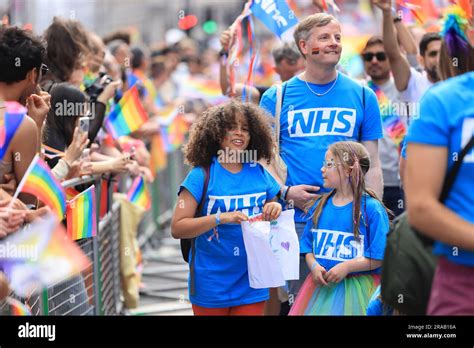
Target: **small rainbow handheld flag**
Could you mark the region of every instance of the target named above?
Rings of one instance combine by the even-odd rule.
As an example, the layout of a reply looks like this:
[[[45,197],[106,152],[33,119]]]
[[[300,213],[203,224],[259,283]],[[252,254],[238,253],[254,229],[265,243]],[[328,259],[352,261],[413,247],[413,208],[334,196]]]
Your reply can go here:
[[[109,115],[105,123],[106,128],[111,135],[116,139],[121,136],[130,134],[140,128],[148,119],[147,114],[142,105],[139,96],[138,91],[136,86],[129,89],[115,106]]]
[[[94,185],[81,193],[75,198],[68,203],[66,212],[67,220],[67,235],[73,240],[94,237],[97,233],[96,202],[95,187]]]
[[[10,311],[11,315],[16,316],[31,316],[31,309],[25,304],[16,299],[11,297],[7,297],[6,299],[6,303],[10,305]]]
[[[150,165],[150,169],[153,175],[162,170],[166,168],[167,164],[167,155],[164,140],[161,134],[157,135],[154,135],[151,142],[151,152]]]
[[[0,255],[0,266],[8,279],[10,287],[16,294],[22,297],[28,297],[40,291],[44,288],[65,280],[80,273],[91,265],[90,261],[77,244],[66,236],[65,229],[62,223],[58,223],[57,217],[49,213],[35,220],[29,225],[10,235],[0,242],[4,248],[8,245],[14,250],[24,250],[15,257]]]
[[[72,200],[81,193],[75,189],[76,188],[70,187],[69,187],[65,189],[66,199],[67,203],[68,202]]]
[[[131,187],[126,197],[133,203],[147,210],[151,208],[151,199],[149,191],[146,183],[143,177],[137,177],[133,182]]]
[[[17,198],[19,193],[22,192],[29,193],[35,196],[45,204],[49,206],[59,219],[61,221],[64,217],[66,205],[66,196],[63,188],[56,178],[55,178],[47,164],[37,154],[33,159],[25,174],[22,179],[12,200],[12,202]]]

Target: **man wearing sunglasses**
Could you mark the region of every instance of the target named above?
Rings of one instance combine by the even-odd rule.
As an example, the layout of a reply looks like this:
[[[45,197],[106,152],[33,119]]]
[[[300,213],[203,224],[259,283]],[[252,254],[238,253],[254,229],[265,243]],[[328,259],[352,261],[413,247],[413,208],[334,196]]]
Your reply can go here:
[[[425,34],[420,42],[420,62],[424,69],[423,74],[412,68],[411,69],[407,58],[402,54],[397,40],[395,27],[402,26],[401,18],[392,16],[391,0],[375,0],[374,4],[382,10],[383,14],[383,38],[385,50],[391,67],[396,87],[402,94],[403,101],[410,103],[410,116],[414,117],[418,114],[416,106],[427,89],[440,80],[439,79],[437,68],[441,39],[438,33],[429,33]]]
[[[407,119],[407,105],[403,101],[401,93],[397,90],[394,80],[391,75],[391,68],[387,55],[385,51],[383,39],[378,36],[373,36],[368,41],[361,55],[364,62],[365,73],[369,78],[367,84],[376,94],[379,104],[383,127],[383,139],[379,139],[379,151],[382,170],[384,187],[383,194],[383,203],[397,216],[403,212],[403,194],[399,177],[399,153],[400,141],[406,131]],[[392,131],[397,128],[397,132]]]

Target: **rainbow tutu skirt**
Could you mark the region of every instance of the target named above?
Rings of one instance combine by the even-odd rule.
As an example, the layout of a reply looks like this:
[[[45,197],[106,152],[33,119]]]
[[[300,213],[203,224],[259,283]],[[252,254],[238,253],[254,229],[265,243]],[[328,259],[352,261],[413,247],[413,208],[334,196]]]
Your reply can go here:
[[[366,309],[373,293],[379,284],[380,276],[376,274],[360,275],[349,276],[339,283],[332,283],[327,286],[316,286],[312,278],[312,274],[310,273],[301,287],[294,303],[288,315],[366,315]]]

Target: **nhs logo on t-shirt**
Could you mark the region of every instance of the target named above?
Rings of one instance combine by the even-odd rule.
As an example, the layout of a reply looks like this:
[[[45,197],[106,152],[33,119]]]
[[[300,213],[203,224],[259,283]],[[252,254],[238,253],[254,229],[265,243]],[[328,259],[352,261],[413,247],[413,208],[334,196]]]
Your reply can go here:
[[[356,110],[347,108],[310,108],[308,109],[292,110],[288,112],[288,129],[290,137],[299,137],[322,136],[331,135],[353,137],[356,121]]]
[[[317,229],[312,229],[314,237],[313,246],[313,250],[315,257],[324,259],[344,262],[348,260],[364,256],[364,236],[360,235],[358,240],[356,240],[352,232],[344,232],[331,230]]]
[[[260,209],[265,204],[266,198],[266,192],[260,192],[251,194],[239,195],[221,196],[209,195],[209,203],[207,209],[207,215],[215,214],[219,211],[223,213],[224,212],[230,212],[238,210],[243,212],[250,216],[261,212]]]

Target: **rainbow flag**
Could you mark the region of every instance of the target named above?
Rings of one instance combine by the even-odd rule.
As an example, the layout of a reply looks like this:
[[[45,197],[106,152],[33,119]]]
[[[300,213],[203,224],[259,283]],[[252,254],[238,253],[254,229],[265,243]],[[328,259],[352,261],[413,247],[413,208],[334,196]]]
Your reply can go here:
[[[397,0],[397,4],[402,7],[408,9],[417,21],[420,24],[424,24],[428,20],[432,19],[433,20],[439,20],[439,12],[432,0]]]
[[[371,81],[369,81],[368,86],[375,92],[379,105],[382,122],[384,129],[387,134],[395,144],[400,152],[402,142],[406,134],[406,127],[399,116],[391,105],[390,101],[380,88]]]
[[[57,218],[52,214],[48,214],[40,218],[36,219],[33,223],[10,235],[1,241],[3,249],[9,246],[9,250],[16,250],[17,255],[0,256],[0,266],[9,280],[10,287],[18,296],[27,297],[47,287],[70,278],[91,265],[90,261],[75,242],[71,241],[66,235],[64,226],[57,222]]]
[[[151,197],[148,188],[147,184],[143,177],[137,177],[133,182],[131,187],[127,195],[128,200],[137,205],[147,210],[151,208]]]
[[[66,203],[66,195],[62,186],[54,176],[46,163],[37,154],[31,162],[16,191],[14,198],[17,198],[18,194],[21,192],[29,193],[35,196],[41,201],[52,209],[60,221],[63,219],[65,213]]]
[[[80,192],[76,190],[72,187],[69,187],[65,189],[66,199],[67,203],[68,202],[72,200],[77,196],[81,193]]]
[[[6,110],[3,118],[0,118],[0,160],[3,158],[10,144],[22,122],[28,110],[17,102],[5,102],[5,106]]]
[[[164,142],[161,134],[153,136],[151,143],[150,169],[153,175],[167,167],[167,155]]]
[[[67,222],[67,235],[73,240],[94,237],[97,233],[97,212],[96,203],[95,186],[93,185],[81,193],[68,204],[66,212]]]
[[[187,133],[188,133],[190,127],[189,123],[185,120],[184,115],[180,113],[178,109],[173,107],[169,107],[163,110],[168,113],[165,114],[161,114],[159,119],[160,129],[161,136],[163,141],[166,152],[171,152],[178,148],[185,142]]]
[[[191,98],[202,99],[208,102],[213,105],[221,104],[229,100],[228,96],[223,96],[219,82],[216,80],[211,80],[192,78],[190,78],[183,83],[182,88],[180,95],[185,98]]]
[[[16,299],[11,297],[7,297],[6,300],[7,303],[10,307],[10,311],[11,315],[16,316],[31,316],[31,309],[25,304]]]
[[[167,131],[169,141],[173,148],[176,149],[180,147],[185,141],[186,135],[188,132],[190,127],[188,123],[184,118],[183,114],[178,114],[174,119],[172,123],[168,126]]]
[[[116,139],[121,136],[130,134],[140,128],[148,119],[147,114],[143,107],[139,97],[138,91],[136,86],[134,86],[128,90],[112,110],[105,122],[106,130]]]

